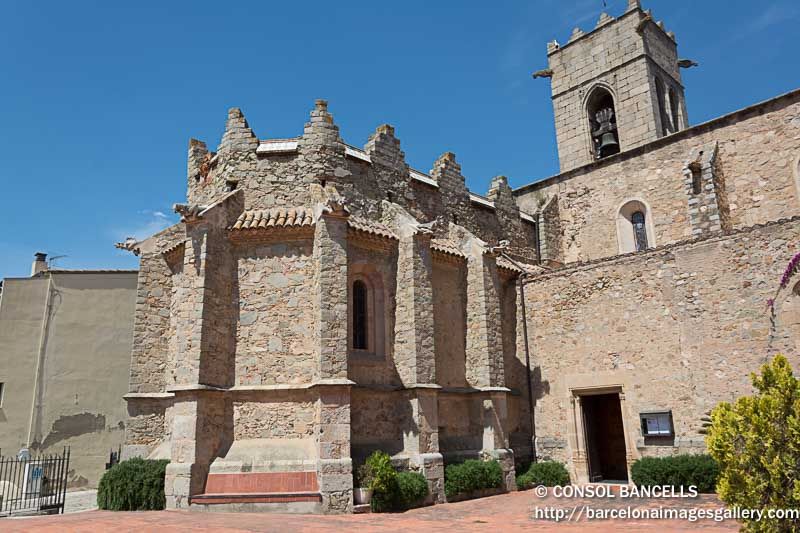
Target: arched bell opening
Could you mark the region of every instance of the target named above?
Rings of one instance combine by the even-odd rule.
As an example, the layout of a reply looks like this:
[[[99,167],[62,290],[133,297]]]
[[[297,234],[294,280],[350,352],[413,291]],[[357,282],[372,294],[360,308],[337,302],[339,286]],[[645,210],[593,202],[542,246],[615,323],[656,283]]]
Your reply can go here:
[[[596,87],[586,102],[595,159],[600,159],[620,152],[620,148],[617,124],[617,119],[613,96],[609,91],[601,87]]]

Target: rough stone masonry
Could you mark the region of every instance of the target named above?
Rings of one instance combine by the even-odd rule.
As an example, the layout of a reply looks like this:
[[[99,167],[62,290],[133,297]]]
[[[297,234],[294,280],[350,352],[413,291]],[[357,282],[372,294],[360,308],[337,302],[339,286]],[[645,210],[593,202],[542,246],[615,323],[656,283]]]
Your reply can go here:
[[[186,204],[175,205],[182,222],[146,240],[125,246],[141,256],[124,454],[171,459],[165,484],[169,508],[350,512],[353,507],[353,471],[374,449],[390,452],[397,467],[421,472],[429,482],[432,502],[444,502],[444,464],[470,458],[497,458],[504,468],[505,490],[514,490],[515,463],[548,457],[566,462],[575,481],[622,478],[636,457],[703,450],[700,417],[717,402],[749,392],[748,373],[779,349],[798,364],[799,290],[787,290],[778,303],[778,333],[771,339],[765,305],[798,241],[798,157],[800,153],[800,90],[689,128],[675,37],[633,0],[618,18],[604,14],[591,32],[576,31],[566,45],[548,44],[549,69],[536,74],[551,79],[562,174],[511,191],[505,176],[493,178],[487,197],[469,192],[455,154],[446,151],[427,174],[409,167],[392,126],[380,125],[361,149],[345,144],[324,99],[316,102],[300,138],[258,139],[239,108],[230,109],[223,138],[215,153],[199,140],[189,142]]]

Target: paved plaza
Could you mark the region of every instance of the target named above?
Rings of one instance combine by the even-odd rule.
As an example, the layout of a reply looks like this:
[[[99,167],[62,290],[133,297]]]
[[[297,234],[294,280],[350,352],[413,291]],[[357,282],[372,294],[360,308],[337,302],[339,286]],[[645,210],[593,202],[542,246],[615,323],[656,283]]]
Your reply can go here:
[[[531,519],[535,507],[542,509],[546,507],[569,509],[576,505],[610,508],[630,505],[636,507],[702,508],[709,511],[722,505],[714,496],[701,496],[695,499],[637,500],[557,500],[551,497],[539,499],[532,490],[468,501],[432,506],[394,514],[336,515],[289,515],[242,513],[208,513],[184,511],[144,512],[121,512],[91,511],[57,516],[7,520],[0,525],[3,532],[34,531],[45,532],[200,531],[290,531],[294,532],[315,531],[357,531],[361,533],[375,531],[515,531],[519,530],[558,531],[607,531],[611,529],[633,531],[738,531],[738,525],[735,521],[715,522],[710,520],[694,522],[670,520],[606,521],[558,522]]]

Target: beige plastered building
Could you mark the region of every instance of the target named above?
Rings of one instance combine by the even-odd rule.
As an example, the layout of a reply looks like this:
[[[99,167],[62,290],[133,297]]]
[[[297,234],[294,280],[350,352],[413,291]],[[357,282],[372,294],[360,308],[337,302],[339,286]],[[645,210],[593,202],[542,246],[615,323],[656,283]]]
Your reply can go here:
[[[66,446],[70,449],[70,463],[67,475],[68,488],[95,488],[113,452],[119,454],[124,438],[124,425],[127,419],[126,405],[122,397],[128,385],[137,281],[137,271],[68,270],[48,269],[45,254],[38,254],[29,278],[4,278],[0,298],[0,455],[14,458],[22,448],[27,448],[31,454],[60,454]]]

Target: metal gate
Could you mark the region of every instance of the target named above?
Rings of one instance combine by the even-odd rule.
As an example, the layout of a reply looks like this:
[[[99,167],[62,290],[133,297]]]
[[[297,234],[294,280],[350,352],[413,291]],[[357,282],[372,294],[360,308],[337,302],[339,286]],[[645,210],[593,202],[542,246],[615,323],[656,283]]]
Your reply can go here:
[[[63,513],[70,453],[69,448],[65,448],[61,454],[41,455],[34,457],[21,453],[16,457],[4,457],[0,454],[0,517],[16,514],[48,514]]]

